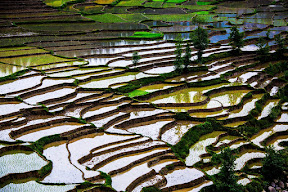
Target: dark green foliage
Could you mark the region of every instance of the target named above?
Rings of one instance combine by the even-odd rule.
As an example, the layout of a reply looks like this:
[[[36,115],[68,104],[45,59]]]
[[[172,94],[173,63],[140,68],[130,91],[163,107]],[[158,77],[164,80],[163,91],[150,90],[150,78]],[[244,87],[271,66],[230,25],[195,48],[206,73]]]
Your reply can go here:
[[[176,57],[174,62],[174,66],[176,71],[181,73],[183,69],[183,65],[184,61],[182,57],[182,48],[183,40],[180,35],[178,35],[176,41],[176,48],[175,53]]]
[[[132,58],[133,61],[132,62],[134,66],[135,67],[136,67],[138,63],[141,58],[142,57],[138,55],[138,52],[134,52]]]
[[[258,47],[257,54],[260,56],[267,56],[269,52],[270,49],[267,42],[265,41],[263,37],[260,37],[258,40],[257,44],[255,45]]]
[[[58,134],[54,135],[48,136],[43,137],[32,144],[31,145],[30,147],[34,150],[40,153],[44,152],[43,151],[43,147],[48,144],[54,142],[63,140],[59,134]]]
[[[207,31],[200,26],[198,26],[198,28],[191,33],[190,36],[191,39],[195,48],[198,50],[197,54],[198,58],[198,62],[202,63],[202,59],[203,51],[204,50],[208,47],[209,42],[208,35]]]
[[[268,29],[266,33],[266,39],[270,39],[271,29]]]
[[[283,61],[275,64],[270,64],[266,69],[265,67],[264,72],[268,73],[268,74],[273,76],[277,74],[278,73],[288,70],[288,66],[287,63],[288,65],[287,61]]]
[[[23,102],[23,99],[19,96],[15,96],[14,98],[18,101]]]
[[[267,93],[265,93],[261,99],[257,101],[256,100],[255,107],[253,110],[251,110],[249,114],[250,114],[255,117],[261,114],[261,113],[266,102],[270,97],[271,96]]]
[[[179,112],[174,115],[175,120],[190,120],[191,119],[191,115],[190,117],[189,113],[185,112]]]
[[[283,56],[284,53],[286,48],[285,45],[286,41],[285,43],[286,40],[280,35],[282,34],[277,34],[279,35],[275,35],[275,41],[278,47],[278,49],[276,51],[279,56]]]
[[[51,172],[52,168],[52,161],[49,160],[49,163],[43,167],[38,171],[39,177],[41,178],[45,176]]]
[[[111,6],[115,6],[122,0],[117,0],[115,1],[111,4]]]
[[[217,59],[226,58],[232,56],[233,56],[233,52],[231,50],[230,52],[226,52],[218,53],[210,55],[209,56],[202,59],[202,63],[205,63],[216,60]]]
[[[106,173],[105,173],[101,171],[100,172],[101,177],[105,179],[105,186],[107,186],[111,187],[112,181],[111,176]]]
[[[265,185],[262,184],[264,183],[256,180],[253,180],[253,181],[245,186],[245,189],[250,192],[262,192]]]
[[[263,165],[261,170],[265,180],[271,181],[274,179],[283,179],[285,176],[284,171],[287,171],[288,165],[288,157],[284,155],[284,152],[275,150],[271,147],[269,147],[265,149],[267,154],[266,155],[264,159],[262,161]]]
[[[78,86],[79,84],[79,80],[77,79],[75,79],[73,83],[73,85]]]
[[[277,106],[272,108],[270,113],[268,117],[263,118],[259,120],[257,120],[252,116],[250,114],[249,118],[250,118],[248,122],[238,127],[239,131],[243,133],[245,135],[249,137],[250,137],[255,134],[261,130],[273,125],[274,120],[281,114],[281,110],[280,106]]]
[[[234,48],[232,49],[238,52],[238,53],[240,52],[240,48],[244,46],[244,40],[243,42],[244,32],[240,33],[237,27],[235,26],[234,25],[231,29],[231,32],[229,37],[228,38],[230,41],[230,45]]]
[[[221,167],[220,172],[219,172],[214,180],[214,182],[216,189],[217,192],[229,191],[230,192],[239,192],[244,191],[244,189],[242,185],[237,184],[237,179],[238,181],[237,175],[236,177],[234,169],[235,167],[235,159],[236,159],[232,152],[233,151],[229,148],[223,148],[221,152]]]
[[[18,79],[16,78],[24,74],[30,70],[26,69],[24,70],[18,71],[10,75],[2,77],[0,77],[0,82],[2,82],[8,80],[13,80]]]
[[[288,102],[288,85],[287,83],[284,87],[279,90],[279,95],[280,97],[283,102]]]
[[[205,123],[197,125],[188,130],[181,139],[176,145],[172,146],[172,149],[176,155],[177,156],[182,159],[185,159],[189,153],[189,148],[198,141],[201,136],[212,132],[215,130],[218,130],[222,128],[221,124],[212,119],[207,119],[207,121]]]
[[[141,192],[161,192],[161,190],[153,186],[151,187],[146,187],[142,188]]]
[[[184,71],[187,71],[188,69],[188,67],[191,61],[191,51],[190,44],[187,40],[186,46],[184,58],[184,62],[183,60],[184,64]]]

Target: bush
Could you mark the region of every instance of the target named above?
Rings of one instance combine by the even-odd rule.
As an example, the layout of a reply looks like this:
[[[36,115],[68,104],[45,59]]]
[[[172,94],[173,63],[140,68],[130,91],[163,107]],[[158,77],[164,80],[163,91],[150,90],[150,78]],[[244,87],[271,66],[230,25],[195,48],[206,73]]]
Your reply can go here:
[[[260,181],[253,180],[253,181],[245,186],[245,189],[250,192],[262,192],[264,187],[263,184],[263,182],[258,182]]]
[[[241,47],[245,46],[244,45],[243,36],[244,38],[244,33],[240,33],[236,26],[234,26],[231,28],[231,32],[229,37],[227,38],[230,40],[230,44],[233,48],[235,50],[239,52]]]
[[[262,161],[263,165],[261,170],[265,180],[271,181],[274,179],[283,179],[285,176],[284,171],[287,171],[288,163],[287,158],[287,154],[285,158],[284,152],[278,151],[271,147],[269,147],[265,149],[267,154],[266,155],[264,159]]]
[[[188,156],[190,147],[198,141],[201,136],[212,132],[215,130],[219,130],[222,129],[222,125],[217,122],[216,120],[212,119],[207,119],[207,120],[205,123],[197,125],[189,129],[184,135],[181,139],[176,145],[172,146],[172,149],[177,157],[184,159]],[[187,115],[180,115],[182,113],[179,113],[179,115],[182,119],[183,116],[183,118]]]
[[[226,191],[233,192],[239,192],[244,191],[244,187],[241,185],[237,184],[237,179],[238,181],[237,175],[236,177],[234,169],[235,167],[235,159],[236,159],[232,152],[233,151],[229,148],[223,148],[221,152],[221,162],[222,162],[220,171],[217,175],[213,180],[214,180],[215,187],[217,192],[222,192]]]

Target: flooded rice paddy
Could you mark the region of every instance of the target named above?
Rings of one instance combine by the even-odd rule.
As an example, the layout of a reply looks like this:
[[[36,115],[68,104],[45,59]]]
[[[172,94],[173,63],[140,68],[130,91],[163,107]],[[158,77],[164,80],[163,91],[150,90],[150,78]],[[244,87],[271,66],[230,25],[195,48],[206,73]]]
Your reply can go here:
[[[91,1],[49,0],[41,1],[20,0],[16,2],[11,0],[1,0],[0,6],[0,118],[0,191],[84,191],[97,190],[105,186],[104,191],[114,191],[140,192],[143,187],[155,186],[163,191],[196,192],[214,183],[204,174],[213,175],[220,171],[220,165],[211,165],[211,152],[220,153],[222,147],[229,146],[237,157],[235,163],[235,170],[241,175],[246,167],[250,173],[240,177],[239,184],[246,185],[259,176],[254,170],[262,166],[261,161],[265,156],[265,147],[269,145],[274,146],[276,150],[283,150],[288,140],[288,104],[282,98],[283,87],[287,86],[287,78],[284,72],[271,73],[271,66],[283,61],[259,61],[257,54],[257,40],[261,37],[265,38],[272,54],[277,48],[274,38],[278,33],[287,38],[287,3],[280,1],[246,1],[201,5],[195,1],[168,2],[136,0],[106,1],[101,0]],[[179,36],[185,40],[191,40],[189,33],[198,27],[190,19],[194,17],[202,22],[201,26],[207,30],[210,42],[203,55],[205,61],[201,64],[197,63],[197,50],[191,45],[191,61],[188,72],[176,73],[174,65],[176,45],[174,40]],[[186,135],[211,118],[220,123],[222,128],[199,136],[199,139],[187,148],[188,154],[184,159],[174,148]],[[232,26],[237,26],[241,32],[245,32],[245,44],[240,55],[232,55],[228,39]],[[255,121],[262,121],[268,119],[271,124],[251,132],[243,128]],[[143,31],[152,32],[140,39],[133,35]],[[133,64],[133,55],[136,51],[140,57],[139,61]],[[148,37],[156,33],[160,34],[160,38],[156,39]],[[273,120],[269,119],[276,111],[280,111]],[[182,56],[185,50],[184,42]]]

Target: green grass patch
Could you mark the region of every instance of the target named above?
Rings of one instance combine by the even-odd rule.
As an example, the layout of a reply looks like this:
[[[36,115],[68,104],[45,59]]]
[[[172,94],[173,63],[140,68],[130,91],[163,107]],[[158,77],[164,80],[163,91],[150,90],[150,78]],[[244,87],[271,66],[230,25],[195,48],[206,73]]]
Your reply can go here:
[[[55,135],[47,136],[43,137],[30,145],[31,148],[36,151],[40,153],[41,154],[42,154],[44,146],[50,143],[63,140],[63,138],[59,135],[61,134],[57,134]]]
[[[200,15],[208,15],[209,13],[209,11],[198,11],[200,12],[195,12],[195,14]]]
[[[145,95],[150,93],[145,91],[139,90],[135,90],[129,93],[128,94],[129,97],[133,97]]]
[[[211,5],[213,3],[211,2],[207,2],[197,1],[197,5]]]
[[[14,80],[18,78],[18,77],[23,75],[24,74],[30,70],[27,69],[19,71],[7,76],[1,77],[0,78],[0,82],[2,82],[8,80]]]
[[[162,8],[163,2],[158,2],[152,1],[154,2],[146,2],[144,6],[146,7],[157,8]]]
[[[140,13],[135,13],[137,14],[118,14],[116,15],[124,20],[126,20],[126,22],[140,22],[148,19],[148,18],[144,16],[144,15]]]
[[[188,0],[168,0],[167,3],[182,3]],[[152,0],[155,2],[164,2],[164,0]]]
[[[63,58],[55,56],[49,54],[45,54],[43,55],[31,56],[27,56],[10,58],[6,58],[0,59],[0,62],[11,64],[13,64],[23,66],[29,66],[40,65],[44,64],[65,62],[72,61],[72,59]]]
[[[188,13],[190,14],[170,14],[154,15],[147,15],[145,16],[152,20],[157,20],[169,22],[185,21],[189,21],[197,14],[193,13]]]
[[[142,4],[147,0],[131,0],[123,1],[123,0],[119,2],[116,6],[125,6],[129,7],[136,6],[142,6]]]
[[[121,23],[128,22],[124,20],[118,16],[114,14],[108,13],[104,14],[90,15],[85,17],[95,20],[94,21],[105,23]]]
[[[140,38],[138,39],[145,38],[155,39],[158,38],[163,38],[163,34],[159,33],[143,32],[136,32],[131,36],[129,37],[132,38]]]
[[[77,2],[74,0],[45,0],[44,3],[49,6],[56,7],[60,7],[64,5],[69,2]]]

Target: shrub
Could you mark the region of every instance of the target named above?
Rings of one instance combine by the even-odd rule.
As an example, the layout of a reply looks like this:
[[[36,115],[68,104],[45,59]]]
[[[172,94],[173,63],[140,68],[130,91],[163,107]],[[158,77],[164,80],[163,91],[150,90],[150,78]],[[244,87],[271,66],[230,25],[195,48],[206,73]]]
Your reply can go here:
[[[237,184],[237,180],[238,180],[237,176],[235,174],[235,169],[234,171],[235,165],[235,159],[236,159],[232,152],[233,151],[229,148],[223,148],[221,152],[221,162],[222,162],[220,171],[214,179],[214,181],[216,189],[217,192],[229,191],[230,192],[239,192],[244,191],[244,189],[242,185]]]
[[[276,51],[279,56],[283,56],[283,55],[285,51],[286,47],[285,48],[286,39],[285,39],[280,35],[282,34],[277,34],[279,35],[275,35],[275,41],[278,47],[278,49]]]
[[[213,119],[207,119],[205,123],[197,125],[188,130],[181,139],[176,145],[172,146],[172,149],[176,155],[177,156],[182,159],[185,159],[189,153],[189,148],[198,141],[201,136],[212,132],[215,130],[218,130],[222,128],[221,124],[220,124]]]
[[[180,35],[178,35],[176,41],[176,48],[175,53],[176,57],[174,62],[174,66],[176,71],[181,73],[184,67],[183,68],[184,60],[182,57],[182,46],[183,40]]]
[[[138,55],[138,52],[134,52],[132,58],[133,61],[132,62],[134,66],[135,67],[136,67],[138,63],[141,58],[142,57]]]
[[[198,28],[191,33],[190,37],[193,43],[194,47],[198,50],[197,54],[198,58],[198,62],[202,63],[202,59],[203,51],[204,50],[208,47],[209,39],[208,40],[208,35],[207,31],[200,26],[198,26]]]
[[[263,165],[261,170],[265,180],[271,181],[274,179],[283,179],[285,176],[284,171],[287,170],[288,165],[287,156],[285,157],[284,153],[280,151],[276,151],[274,148],[270,147],[269,147],[265,149],[266,151],[266,155],[265,157],[262,161]]]
[[[186,46],[185,53],[183,60],[184,67],[184,71],[187,72],[189,64],[190,64],[191,60],[191,55],[192,57],[191,52],[190,44],[187,40]]]
[[[244,40],[243,42],[244,32],[240,33],[236,26],[234,26],[231,28],[231,32],[229,37],[228,38],[230,41],[230,45],[234,48],[232,49],[238,52],[240,51],[240,48],[244,46]]]
[[[263,37],[260,37],[258,40],[258,41],[256,45],[258,47],[257,54],[261,56],[265,56],[268,55],[270,49],[267,42],[265,41]]]

